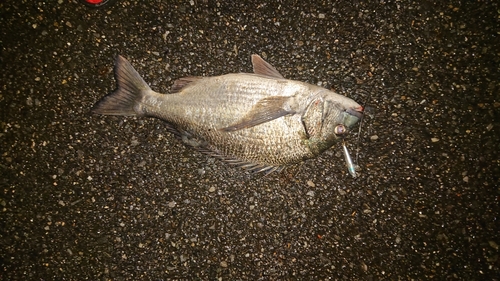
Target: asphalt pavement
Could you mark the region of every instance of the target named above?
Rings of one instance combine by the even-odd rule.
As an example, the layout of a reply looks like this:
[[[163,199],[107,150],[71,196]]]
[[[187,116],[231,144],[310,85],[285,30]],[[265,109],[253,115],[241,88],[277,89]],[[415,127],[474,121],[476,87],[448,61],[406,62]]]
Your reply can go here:
[[[0,6],[0,174],[0,280],[500,280],[500,112],[500,6],[497,1],[214,1],[210,0],[120,1],[111,6],[93,10],[73,0],[43,1],[1,1]],[[253,175],[184,146],[168,133],[163,122],[156,119],[94,115],[89,112],[94,103],[114,89],[113,64],[118,53],[127,58],[154,90],[168,94],[175,79],[190,75],[206,76],[252,71],[250,54],[259,54],[288,78],[331,88],[366,106],[365,119],[349,136],[346,142],[359,169],[357,179],[347,173],[340,143],[318,157],[269,176]]]

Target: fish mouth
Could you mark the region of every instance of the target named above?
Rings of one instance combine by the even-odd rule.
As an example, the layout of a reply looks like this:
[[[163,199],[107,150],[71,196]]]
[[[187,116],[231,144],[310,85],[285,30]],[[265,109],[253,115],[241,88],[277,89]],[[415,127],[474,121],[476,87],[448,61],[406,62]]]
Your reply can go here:
[[[351,108],[346,110],[347,113],[351,115],[360,119],[364,116],[363,115],[364,108],[361,106],[353,108]]]
[[[347,109],[344,111],[347,113],[344,118],[344,125],[350,128],[351,127],[357,123],[363,116],[363,112],[364,108],[361,106],[357,107],[355,107]]]

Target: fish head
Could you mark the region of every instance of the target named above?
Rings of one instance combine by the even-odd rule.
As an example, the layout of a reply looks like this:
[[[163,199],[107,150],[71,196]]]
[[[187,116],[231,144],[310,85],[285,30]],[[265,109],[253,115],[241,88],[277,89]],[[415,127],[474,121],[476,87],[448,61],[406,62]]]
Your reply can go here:
[[[318,154],[331,147],[336,141],[345,137],[350,130],[363,116],[363,107],[351,99],[344,96],[329,92],[328,94],[318,96],[309,103],[302,117],[302,121],[306,131],[308,139],[308,143],[312,151]]]

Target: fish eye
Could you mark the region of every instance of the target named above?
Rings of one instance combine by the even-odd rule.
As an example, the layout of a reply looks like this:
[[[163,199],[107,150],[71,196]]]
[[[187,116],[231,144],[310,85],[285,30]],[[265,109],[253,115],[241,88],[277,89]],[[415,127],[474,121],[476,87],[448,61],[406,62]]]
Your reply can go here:
[[[337,135],[341,135],[345,133],[347,132],[345,131],[347,131],[345,126],[341,124],[337,125],[334,129],[334,133]]]

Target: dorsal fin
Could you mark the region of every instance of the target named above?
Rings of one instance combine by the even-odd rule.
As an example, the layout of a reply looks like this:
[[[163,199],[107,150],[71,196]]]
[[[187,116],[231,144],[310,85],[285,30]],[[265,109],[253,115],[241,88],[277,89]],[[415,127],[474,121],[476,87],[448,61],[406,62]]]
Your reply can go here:
[[[284,78],[275,68],[260,57],[259,55],[253,54],[251,57],[254,73],[257,74],[271,77],[280,79],[284,79]]]
[[[203,79],[203,77],[199,76],[190,76],[186,77],[183,77],[176,80],[174,82],[171,89],[171,93],[175,93],[180,92],[183,88],[192,83],[199,80]]]

